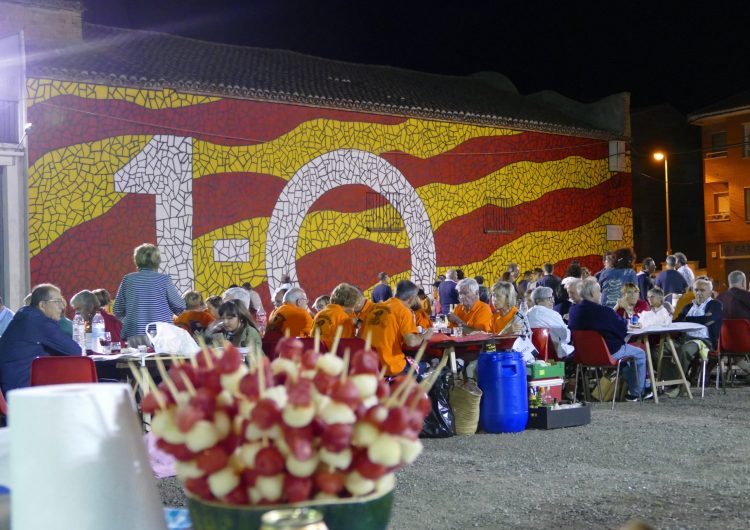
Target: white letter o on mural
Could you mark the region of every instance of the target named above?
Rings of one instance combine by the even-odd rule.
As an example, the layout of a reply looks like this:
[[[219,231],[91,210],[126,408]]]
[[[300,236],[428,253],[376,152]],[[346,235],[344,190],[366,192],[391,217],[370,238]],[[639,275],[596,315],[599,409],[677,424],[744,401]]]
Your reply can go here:
[[[430,286],[434,281],[436,269],[436,252],[431,222],[423,203],[415,190],[400,171],[379,156],[361,150],[341,149],[324,154],[308,162],[292,177],[279,196],[268,225],[266,247],[266,263],[268,283],[271,294],[279,286],[281,274],[288,273],[293,281],[297,281],[296,264],[296,252],[300,229],[305,216],[315,201],[328,191],[341,186],[357,184],[367,186],[381,194],[402,194],[404,198],[399,205],[393,205],[403,219],[411,251],[412,279],[418,286]]]

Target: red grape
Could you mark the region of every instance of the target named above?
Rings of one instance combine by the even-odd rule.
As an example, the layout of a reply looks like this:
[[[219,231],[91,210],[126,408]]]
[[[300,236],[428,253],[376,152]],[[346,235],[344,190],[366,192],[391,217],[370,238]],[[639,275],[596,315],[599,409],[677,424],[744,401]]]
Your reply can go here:
[[[339,452],[349,447],[350,448],[353,429],[353,426],[348,424],[332,424],[326,428],[321,437],[321,445],[331,452]]]
[[[308,477],[302,478],[287,474],[284,476],[284,484],[283,488],[288,502],[293,503],[306,501],[310,498],[312,491],[313,483],[312,479]]]
[[[402,407],[389,408],[387,419],[383,423],[381,429],[385,432],[396,435],[401,435],[408,426],[410,414]]]
[[[270,446],[260,450],[256,455],[255,462],[255,467],[259,475],[266,476],[272,476],[281,473],[285,467],[285,461],[279,450],[276,447]]]
[[[312,443],[313,435],[313,429],[311,425],[305,427],[299,428],[284,427],[284,438],[289,449],[296,459],[302,461],[307,460],[312,457],[314,451]]]
[[[282,414],[275,401],[265,398],[258,402],[256,406],[254,407],[251,415],[252,419],[259,429],[266,430],[270,428],[281,421]]]
[[[199,453],[196,458],[196,463],[199,468],[208,474],[211,474],[224,468],[228,461],[228,453],[220,446],[214,446]]]
[[[337,381],[334,386],[333,391],[332,398],[337,401],[345,404],[354,410],[360,402],[359,392],[357,386],[349,379],[342,381]]]
[[[236,371],[242,363],[242,357],[238,349],[232,345],[230,345],[225,349],[221,358],[217,362],[216,369],[221,374],[230,374]]]
[[[311,370],[315,369],[317,361],[321,355],[313,350],[307,350],[303,355],[301,361],[301,365],[303,369],[307,370]]]
[[[313,382],[307,379],[302,378],[294,382],[287,380],[286,385],[287,389],[288,403],[295,406],[308,406],[312,401],[312,394]]]
[[[276,346],[276,353],[278,357],[294,360],[300,358],[304,349],[304,343],[296,338],[290,337],[286,337],[279,340]]]
[[[380,362],[377,353],[371,350],[360,350],[353,355],[351,362],[351,374],[379,374],[380,368]]]
[[[185,482],[185,487],[192,493],[204,499],[209,500],[213,499],[213,495],[210,490],[208,483],[208,476],[204,476],[199,478],[187,479]]]
[[[231,505],[245,505],[249,504],[249,498],[247,492],[247,488],[241,484],[224,497],[225,502]]]
[[[341,473],[332,471],[320,471],[314,475],[315,486],[322,492],[332,495],[336,495],[344,488],[344,478]]]
[[[180,431],[184,433],[188,432],[196,422],[205,418],[203,411],[193,406],[189,405],[180,408],[177,412],[175,418],[175,424]]]

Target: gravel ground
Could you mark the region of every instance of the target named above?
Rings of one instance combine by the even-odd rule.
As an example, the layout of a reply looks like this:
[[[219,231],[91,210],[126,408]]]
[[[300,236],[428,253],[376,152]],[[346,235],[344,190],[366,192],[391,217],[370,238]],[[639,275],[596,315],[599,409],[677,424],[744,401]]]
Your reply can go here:
[[[664,398],[660,404],[618,403],[612,412],[607,405],[594,405],[590,426],[499,435],[486,434],[437,440],[424,440],[425,450],[416,463],[399,473],[396,500],[392,518],[391,530],[491,528],[586,529],[615,528],[632,519],[642,519],[661,529],[745,529],[750,527],[750,444],[748,440],[750,387],[728,388],[726,396],[712,389],[706,399]],[[184,494],[173,478],[159,481],[164,504],[184,505]]]

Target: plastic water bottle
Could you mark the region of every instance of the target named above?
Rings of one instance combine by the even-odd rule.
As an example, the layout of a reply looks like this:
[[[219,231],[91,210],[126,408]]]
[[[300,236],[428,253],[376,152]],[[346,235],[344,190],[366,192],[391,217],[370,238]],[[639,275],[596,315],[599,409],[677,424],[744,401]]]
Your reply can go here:
[[[265,311],[262,305],[257,309],[256,316],[256,322],[260,331],[260,333],[262,336],[265,332],[267,324],[267,316]]]
[[[101,353],[102,352],[102,348],[100,340],[104,338],[105,334],[105,325],[103,317],[99,311],[97,311],[92,318],[91,326],[92,340],[92,350]]]
[[[73,340],[79,345],[81,349],[82,355],[86,355],[85,330],[85,322],[79,311],[76,311],[75,315],[72,321],[73,332],[72,335]]]
[[[519,306],[519,311],[520,313],[525,315],[528,311],[528,307],[525,298],[523,298]]]

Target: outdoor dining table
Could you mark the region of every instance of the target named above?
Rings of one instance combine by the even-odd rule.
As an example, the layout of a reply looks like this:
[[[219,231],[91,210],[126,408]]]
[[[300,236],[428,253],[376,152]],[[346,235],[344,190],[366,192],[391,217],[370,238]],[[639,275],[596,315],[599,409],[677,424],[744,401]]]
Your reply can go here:
[[[696,323],[684,322],[674,322],[666,326],[652,326],[641,328],[629,328],[628,334],[625,338],[627,343],[631,338],[642,343],[646,352],[647,365],[654,396],[655,404],[659,402],[657,390],[659,386],[673,385],[678,384],[683,385],[689,398],[693,398],[690,386],[678,357],[671,335],[675,333],[682,333],[704,329],[704,325]],[[659,336],[659,354],[656,368],[660,368],[664,352],[665,342],[671,353],[672,360],[677,366],[680,375],[679,379],[656,381],[648,336]],[[661,373],[656,375],[661,377]]]
[[[443,351],[443,355],[448,354],[451,368],[455,374],[457,370],[456,359],[456,351],[476,346],[480,346],[483,350],[490,346],[496,349],[510,349],[518,336],[501,336],[489,333],[481,333],[469,334],[458,336],[447,335],[442,333],[436,333],[429,339],[427,349],[438,349]]]

